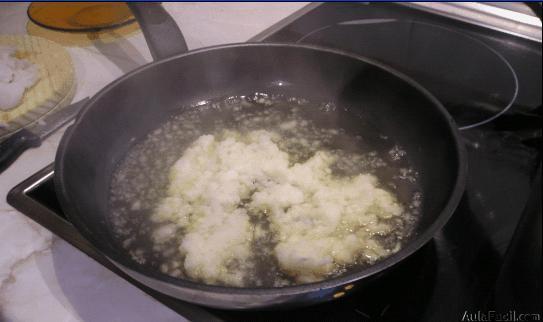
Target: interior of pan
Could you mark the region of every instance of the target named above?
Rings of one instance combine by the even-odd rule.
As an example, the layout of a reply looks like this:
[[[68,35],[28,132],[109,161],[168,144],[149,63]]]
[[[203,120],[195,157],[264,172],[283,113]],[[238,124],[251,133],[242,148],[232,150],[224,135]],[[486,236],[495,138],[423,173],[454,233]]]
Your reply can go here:
[[[457,200],[463,168],[458,140],[450,117],[430,95],[416,85],[386,69],[347,54],[305,46],[273,44],[245,44],[223,46],[189,53],[146,66],[120,79],[103,90],[94,97],[62,142],[56,159],[57,187],[69,216],[81,232],[109,257],[135,270],[161,278],[167,278],[156,272],[148,272],[130,259],[114,237],[108,222],[108,201],[112,172],[131,146],[182,108],[203,100],[258,92],[279,93],[336,102],[338,106],[349,106],[348,115],[339,108],[335,118],[353,130],[372,129],[366,133],[382,133],[399,144],[406,150],[410,161],[420,174],[419,185],[425,196],[420,220],[413,236],[413,243],[424,234],[427,241],[429,231],[444,223],[444,218],[449,216],[456,201],[449,200],[454,193]],[[375,140],[377,150],[384,148]]]

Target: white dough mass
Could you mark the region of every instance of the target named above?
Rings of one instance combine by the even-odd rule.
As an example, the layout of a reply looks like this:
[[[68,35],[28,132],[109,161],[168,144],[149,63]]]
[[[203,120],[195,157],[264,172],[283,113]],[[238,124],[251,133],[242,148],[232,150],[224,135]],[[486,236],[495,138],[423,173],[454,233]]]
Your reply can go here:
[[[24,59],[19,59],[15,56],[17,48],[9,46],[0,46],[0,110],[8,110],[16,107],[21,103],[25,90],[33,86],[39,80],[39,72],[37,66]]]
[[[333,173],[332,169],[337,157],[331,151],[319,150],[303,162],[289,164],[289,154],[281,149],[277,143],[282,139],[278,133],[262,130],[255,130],[245,133],[227,131],[218,135],[202,135],[191,144],[171,169],[167,195],[153,211],[152,220],[163,225],[153,233],[153,241],[158,244],[165,242],[179,228],[184,234],[178,247],[185,260],[181,262],[186,276],[206,283],[243,286],[254,265],[254,257],[268,254],[275,259],[281,271],[299,283],[323,280],[341,268],[360,260],[370,264],[398,250],[399,246],[392,249],[384,248],[377,238],[389,234],[394,228],[390,219],[402,215],[404,210],[393,194],[379,187],[377,178],[370,174],[340,176]],[[256,248],[254,243],[267,236],[272,236],[269,249]]]

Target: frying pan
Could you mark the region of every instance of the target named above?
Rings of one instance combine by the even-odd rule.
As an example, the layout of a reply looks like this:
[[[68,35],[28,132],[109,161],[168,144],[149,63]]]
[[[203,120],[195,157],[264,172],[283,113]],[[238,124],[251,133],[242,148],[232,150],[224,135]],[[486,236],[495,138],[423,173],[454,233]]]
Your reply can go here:
[[[156,290],[182,300],[216,308],[249,309],[305,305],[326,301],[364,287],[369,282],[376,279],[424,245],[447,221],[456,207],[464,190],[467,169],[466,156],[454,121],[437,99],[416,82],[386,66],[353,54],[332,49],[299,44],[257,43],[232,44],[188,51],[181,33],[171,18],[158,3],[131,3],[130,7],[138,20],[155,61],[120,78],[103,89],[86,103],[73,125],[63,136],[55,159],[55,186],[62,208],[75,226],[97,249],[131,277]],[[367,268],[319,282],[279,288],[239,288],[207,285],[166,275],[138,264],[119,246],[108,223],[108,198],[112,174],[116,166],[133,144],[133,138],[141,138],[158,127],[182,106],[189,106],[194,102],[235,95],[242,95],[260,91],[294,94],[298,97],[318,97],[347,104],[364,116],[365,124],[373,126],[392,138],[406,150],[414,166],[420,173],[420,185],[425,196],[420,221],[410,241],[397,253]]]

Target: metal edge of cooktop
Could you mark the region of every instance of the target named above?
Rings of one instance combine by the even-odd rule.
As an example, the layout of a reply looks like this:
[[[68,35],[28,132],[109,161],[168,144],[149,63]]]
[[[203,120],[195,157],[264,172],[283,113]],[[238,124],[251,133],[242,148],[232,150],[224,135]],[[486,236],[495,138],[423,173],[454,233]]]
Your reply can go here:
[[[190,320],[217,322],[224,320],[210,313],[199,306],[184,302],[162,294],[140,283],[129,276],[122,271],[103,256],[85,239],[79,233],[73,225],[62,217],[33,198],[29,196],[32,191],[51,178],[54,174],[54,163],[51,163],[11,189],[8,193],[7,198],[7,202],[17,210],[36,222],[92,259],[141,290],[149,296],[159,302],[186,318]],[[57,235],[56,231],[61,231],[67,238]]]
[[[476,25],[530,40],[541,43],[541,21],[538,17],[521,12],[496,6],[491,4],[483,3],[459,2],[406,2],[401,4],[405,6],[436,14]]]
[[[265,29],[261,32],[254,36],[249,39],[248,42],[258,42],[262,41],[279,31],[287,25],[293,22],[300,17],[324,4],[324,3],[320,2],[315,3],[311,3],[301,8],[284,18],[280,20],[271,26]]]
[[[540,43],[542,42],[542,34],[541,36],[542,27],[541,22],[537,16],[528,14],[486,3],[456,2],[406,2],[399,4],[409,7],[451,18],[483,27],[506,33]]]
[[[396,2],[395,4],[400,5],[454,19],[513,35],[541,43],[542,41],[542,28],[541,21],[535,16],[520,12],[484,3],[450,2]],[[249,39],[249,41],[262,41],[274,34],[303,15],[315,9],[325,3],[310,3],[268,28]],[[367,4],[370,2],[364,2],[361,4]]]

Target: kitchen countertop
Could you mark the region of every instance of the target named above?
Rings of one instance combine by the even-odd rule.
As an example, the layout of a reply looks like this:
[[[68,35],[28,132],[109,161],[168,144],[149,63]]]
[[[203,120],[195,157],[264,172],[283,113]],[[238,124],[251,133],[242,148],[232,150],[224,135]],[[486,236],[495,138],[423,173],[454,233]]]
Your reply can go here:
[[[131,321],[183,321],[183,318],[122,279],[11,207],[6,203],[6,195],[10,189],[54,160],[54,154],[64,130],[60,130],[44,141],[41,147],[27,151],[7,170],[0,177],[0,321]],[[164,3],[165,8],[174,18],[184,33],[189,49],[197,48],[225,43],[242,42],[307,4],[305,3]],[[92,95],[114,79],[136,67],[152,60],[141,33],[138,31],[112,42],[89,41],[86,45],[70,46],[66,47],[72,57],[76,74],[77,88],[74,101]],[[0,3],[0,34],[27,34],[29,30],[26,9],[29,3]]]

